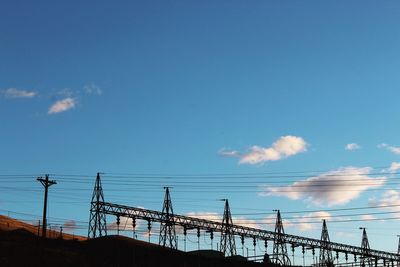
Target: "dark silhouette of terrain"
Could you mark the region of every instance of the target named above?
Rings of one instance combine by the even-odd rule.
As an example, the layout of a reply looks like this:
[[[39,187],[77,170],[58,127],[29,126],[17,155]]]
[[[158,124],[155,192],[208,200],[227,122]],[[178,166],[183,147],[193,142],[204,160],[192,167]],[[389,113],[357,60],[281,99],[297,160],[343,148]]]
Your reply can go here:
[[[59,238],[53,239],[43,239],[28,230],[22,228],[8,231],[0,229],[0,267],[16,266],[67,267],[73,266],[86,267],[120,267],[124,266],[157,267],[161,266],[186,267],[240,267],[267,266],[267,263],[258,263],[236,259],[225,258],[217,252],[208,252],[203,253],[189,252],[188,253],[167,248],[122,236],[108,236],[100,238],[88,240],[67,240]]]

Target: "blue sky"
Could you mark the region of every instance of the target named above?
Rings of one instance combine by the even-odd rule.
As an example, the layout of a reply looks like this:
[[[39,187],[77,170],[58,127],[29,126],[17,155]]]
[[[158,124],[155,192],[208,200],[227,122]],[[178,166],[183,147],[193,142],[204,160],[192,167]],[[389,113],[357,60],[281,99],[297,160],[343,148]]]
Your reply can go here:
[[[399,116],[400,78],[398,72],[400,65],[399,3],[393,0],[378,4],[372,1],[217,1],[122,1],[112,4],[106,1],[87,2],[77,1],[3,1],[0,5],[0,169],[3,176],[0,209],[40,215],[42,199],[40,184],[35,181],[36,175],[51,173],[60,183],[51,190],[55,201],[50,207],[50,216],[87,221],[92,182],[97,171],[105,173],[105,180],[111,181],[124,172],[126,180],[133,181],[140,176],[149,183],[151,173],[162,176],[148,192],[141,192],[140,188],[119,192],[117,186],[110,195],[118,202],[161,210],[162,186],[171,184],[177,212],[222,212],[223,205],[215,199],[229,197],[232,209],[242,213],[250,207],[267,212],[280,208],[284,217],[285,211],[321,210],[351,207],[365,207],[381,203],[400,204],[396,170],[400,155],[399,126],[396,120]],[[300,195],[271,193],[271,186],[259,187],[272,179],[283,186],[291,186],[297,181],[308,187],[307,178],[320,181],[341,173],[356,181],[341,186],[357,188],[358,196],[343,196],[344,190],[335,191],[334,198],[323,198],[309,192]],[[395,221],[366,221],[373,248],[394,251],[397,247]],[[332,218],[332,240],[359,244],[362,237],[353,235],[361,222],[335,223]],[[181,175],[193,190],[196,181],[210,180],[218,192],[208,192],[208,187],[195,193],[175,185]],[[255,186],[241,192],[217,186],[219,182],[234,185],[233,181]],[[319,228],[305,230],[295,226],[287,228],[291,232],[319,238]],[[83,178],[81,191],[74,190],[81,185],[66,182],[72,174]],[[8,175],[27,175],[21,183],[15,183]],[[278,172],[287,177],[293,172],[304,172],[291,178],[273,176]],[[242,161],[245,156],[258,158],[257,162]],[[345,146],[354,143],[356,149],[346,151]],[[370,184],[361,188],[356,185],[361,180]],[[374,217],[395,217],[397,214],[382,214]],[[261,175],[265,178],[248,178],[249,174]],[[240,180],[231,177],[246,174]],[[372,209],[359,213],[378,212]],[[382,237],[391,241],[383,243]]]

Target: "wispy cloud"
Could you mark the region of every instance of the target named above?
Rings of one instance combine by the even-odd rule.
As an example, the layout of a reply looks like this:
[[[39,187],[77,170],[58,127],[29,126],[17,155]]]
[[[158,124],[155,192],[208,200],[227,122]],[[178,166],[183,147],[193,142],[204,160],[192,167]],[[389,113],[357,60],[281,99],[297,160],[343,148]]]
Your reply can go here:
[[[7,98],[32,98],[36,96],[37,94],[38,93],[34,91],[20,90],[22,89],[12,88],[7,88],[9,89],[1,90],[0,89],[0,93],[4,95]]]
[[[376,219],[376,217],[372,215],[368,214],[364,214],[366,215],[361,215],[360,218],[362,220],[368,220],[366,221]]]
[[[76,100],[74,98],[68,97],[67,98],[57,101],[49,107],[48,114],[55,114],[67,111],[71,109],[75,108],[76,104]]]
[[[333,206],[345,204],[359,197],[361,193],[367,190],[383,186],[386,181],[386,177],[385,176],[373,178],[368,176],[372,169],[368,167],[361,168],[351,167],[341,168],[341,169],[321,174],[321,175],[298,181],[290,185],[281,187],[275,186],[261,186],[265,191],[259,194],[262,196],[282,196],[294,200],[302,199],[316,206]]]
[[[92,83],[85,85],[83,88],[83,89],[86,94],[90,94],[101,95],[102,93],[102,91],[100,87],[93,83]]]
[[[361,149],[361,146],[356,143],[350,143],[346,145],[345,148],[345,149],[350,151],[355,150]]]
[[[222,222],[222,216],[219,214],[215,212],[191,212],[187,213],[187,216],[197,218],[213,221],[218,222]],[[232,218],[233,224],[248,227],[256,228],[260,228],[260,225],[254,220],[243,217],[238,217],[232,216]]]
[[[223,148],[218,151],[219,156],[220,155],[226,157],[238,157],[240,156],[240,152],[235,150],[225,149],[227,148]]]
[[[395,154],[400,155],[400,147],[392,146],[385,143],[382,143],[380,144],[376,147],[381,148],[382,148],[386,149]]]
[[[296,229],[300,231],[311,231],[320,228],[322,223],[322,219],[331,220],[331,213],[324,211],[318,211],[316,212],[311,212],[306,214],[302,216],[293,216],[290,220],[286,219],[284,215],[282,217],[282,221],[285,231],[288,229]],[[263,219],[263,223],[269,225],[270,228],[274,228],[276,221],[276,215],[269,215]],[[321,224],[314,222],[321,221]]]
[[[133,231],[133,222],[132,218],[124,217],[120,217],[120,221],[119,228],[120,231]],[[108,224],[107,223],[107,228],[111,230],[117,230],[118,228],[118,226],[116,220],[115,221]],[[138,230],[142,225],[142,221],[138,220],[136,220],[135,223],[135,230]]]
[[[380,207],[394,211],[400,211],[400,192],[392,189],[390,190],[385,191],[380,199],[372,198],[369,201],[369,205],[375,207]]]
[[[322,226],[319,224],[315,223],[315,221],[320,221],[324,219],[326,220],[330,220],[332,215],[328,212],[324,211],[317,211],[319,212],[315,212],[309,213],[303,216],[299,216],[298,218],[295,218],[296,224],[292,224],[291,227],[294,227],[301,231],[309,231],[317,229],[318,229]]]
[[[234,157],[240,157],[239,164],[261,164],[270,161],[275,161],[283,159],[297,154],[306,151],[308,145],[303,138],[295,136],[287,136],[282,136],[277,140],[269,147],[263,147],[255,145],[250,148],[249,152],[245,153],[241,153],[235,150],[231,150],[221,149],[218,153],[223,156]]]
[[[63,225],[64,229],[72,231],[76,229],[77,227],[77,225],[75,221],[73,220],[70,220],[66,221]]]
[[[391,173],[393,173],[397,172],[400,168],[400,162],[392,162],[389,168],[386,170],[384,171],[387,171]]]
[[[187,216],[197,218],[213,221],[219,222],[222,221],[222,217],[217,213],[215,212],[191,212],[187,213]]]

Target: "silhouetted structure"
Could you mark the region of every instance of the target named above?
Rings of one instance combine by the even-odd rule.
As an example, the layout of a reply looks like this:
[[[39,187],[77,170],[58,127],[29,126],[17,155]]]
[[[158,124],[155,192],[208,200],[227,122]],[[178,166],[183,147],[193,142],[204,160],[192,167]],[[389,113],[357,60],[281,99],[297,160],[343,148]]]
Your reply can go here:
[[[399,256],[400,258],[400,235],[397,235],[398,238],[399,236],[398,248],[397,253]],[[400,261],[397,262],[397,267],[400,267]]]
[[[136,220],[143,220],[148,222],[148,229],[150,234],[151,227],[151,223],[164,223],[168,222],[182,227],[185,238],[188,230],[197,229],[197,237],[200,237],[200,231],[210,232],[211,244],[214,233],[220,233],[222,237],[221,241],[226,240],[220,244],[220,250],[225,252],[226,255],[231,255],[236,253],[235,243],[235,236],[240,237],[243,245],[245,238],[252,238],[254,246],[254,240],[274,241],[273,253],[270,258],[272,263],[283,265],[290,265],[291,263],[287,253],[286,244],[291,245],[293,250],[296,247],[301,247],[303,256],[306,250],[312,250],[313,260],[317,249],[330,251],[336,253],[336,258],[339,259],[339,253],[343,253],[347,262],[349,254],[354,256],[354,263],[360,256],[360,261],[356,262],[358,266],[363,261],[368,263],[368,267],[371,261],[375,259],[375,265],[380,265],[382,262],[384,265],[391,264],[392,266],[400,260],[400,254],[370,249],[368,242],[362,242],[366,244],[362,247],[333,242],[328,241],[327,228],[322,235],[322,239],[316,239],[294,235],[284,233],[282,218],[278,210],[275,231],[260,229],[233,224],[228,202],[225,198],[225,208],[223,222],[219,222],[186,216],[173,214],[171,200],[169,194],[166,195],[167,203],[163,212],[117,204],[101,201],[104,199],[101,187],[100,176],[98,175],[96,179],[95,189],[92,200],[91,213],[91,218],[89,226],[89,237],[94,237],[102,235],[106,235],[106,229],[105,216],[110,215],[118,217],[123,217],[132,218],[133,234],[136,223]],[[168,221],[166,214],[169,209]],[[174,233],[171,229],[171,237]],[[330,256],[324,258],[329,260]],[[168,239],[165,243],[167,247]]]
[[[103,236],[107,235],[106,215],[102,209],[102,203],[104,203],[104,198],[101,181],[100,177],[100,173],[97,173],[97,175],[91,202],[90,214],[88,234],[88,238],[94,238]]]
[[[172,203],[169,191],[169,187],[165,187],[165,195],[163,207],[162,212],[163,217],[163,221],[160,224],[160,230],[159,243],[161,246],[168,247],[173,249],[177,249],[177,241],[174,220],[174,215],[173,210]]]
[[[372,267],[373,265],[372,259],[370,255],[370,248],[368,239],[366,231],[366,228],[361,227],[359,228],[363,230],[362,238],[362,242],[361,247],[363,251],[363,255],[361,255],[360,259],[360,263],[361,267]]]
[[[286,243],[284,239],[284,229],[283,224],[279,210],[275,210],[277,211],[277,215],[275,229],[274,237],[273,252],[273,256],[272,260],[275,264],[284,265],[291,265],[290,259],[289,259],[287,251]]]
[[[331,249],[330,246],[330,240],[328,231],[325,219],[324,218],[321,236],[321,244],[319,258],[319,265],[322,266],[332,267],[334,266],[334,262]]]
[[[38,177],[37,180],[43,185],[45,189],[44,196],[44,201],[43,216],[42,235],[43,238],[46,238],[47,219],[47,206],[48,192],[48,188],[52,185],[57,184],[56,181],[52,180],[49,180],[49,174],[45,175],[45,179],[41,178],[43,177]]]
[[[220,250],[224,255],[228,256],[232,256],[236,255],[236,248],[234,235],[232,231],[232,227],[233,223],[231,215],[230,207],[229,206],[228,199],[221,199],[226,202],[225,203],[224,212],[222,223],[222,227],[220,245]]]

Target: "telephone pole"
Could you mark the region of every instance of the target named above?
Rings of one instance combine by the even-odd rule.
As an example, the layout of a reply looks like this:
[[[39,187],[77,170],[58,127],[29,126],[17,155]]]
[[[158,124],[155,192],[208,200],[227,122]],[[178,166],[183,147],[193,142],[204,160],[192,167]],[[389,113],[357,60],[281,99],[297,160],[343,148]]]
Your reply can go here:
[[[45,175],[45,178],[41,177],[38,177],[37,180],[43,185],[45,189],[44,200],[43,216],[42,231],[42,237],[45,238],[46,238],[46,233],[47,221],[46,216],[47,218],[47,206],[48,188],[52,185],[57,184],[56,181],[52,180],[49,180],[49,174]]]

